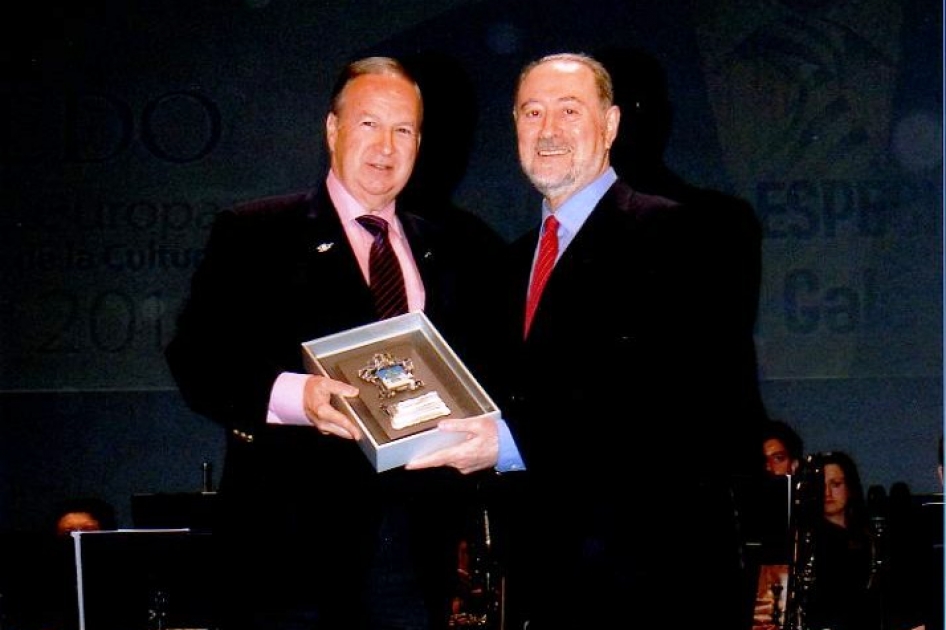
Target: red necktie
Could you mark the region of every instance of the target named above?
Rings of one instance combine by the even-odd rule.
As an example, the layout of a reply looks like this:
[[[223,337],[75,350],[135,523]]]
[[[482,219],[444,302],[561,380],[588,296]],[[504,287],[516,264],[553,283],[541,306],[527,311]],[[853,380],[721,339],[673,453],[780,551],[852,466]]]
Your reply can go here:
[[[532,280],[527,298],[525,319],[524,336],[528,336],[534,314],[543,290],[557,258],[558,250],[557,230],[559,223],[554,216],[550,214],[545,221],[543,234],[541,238],[538,256],[535,263]]]
[[[403,276],[399,262],[388,238],[388,224],[384,219],[371,215],[361,215],[356,220],[374,236],[369,257],[369,285],[375,300],[377,315],[380,320],[408,312],[408,306]]]

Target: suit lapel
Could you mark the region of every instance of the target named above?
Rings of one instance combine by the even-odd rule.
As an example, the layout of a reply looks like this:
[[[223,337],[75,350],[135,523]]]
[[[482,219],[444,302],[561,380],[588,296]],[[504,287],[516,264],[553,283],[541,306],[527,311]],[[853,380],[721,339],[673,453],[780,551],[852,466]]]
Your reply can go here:
[[[424,309],[425,313],[436,324],[440,315],[451,300],[450,292],[456,288],[452,278],[446,278],[445,255],[443,248],[449,246],[445,241],[438,226],[425,218],[412,212],[399,210],[398,215],[425,290],[426,296]]]
[[[432,225],[420,216],[409,212],[399,212],[398,214],[416,264],[426,285],[430,274],[437,268],[437,256],[435,250],[437,246]]]
[[[540,330],[554,324],[553,319],[570,309],[582,309],[588,306],[575,303],[575,298],[587,293],[587,284],[617,273],[630,281],[622,262],[627,260],[634,247],[635,226],[639,212],[638,200],[644,198],[618,180],[601,198],[556,264],[543,291],[543,296],[533,321],[530,339],[543,336]],[[522,323],[529,280],[528,274],[539,235],[539,228],[535,228],[523,238],[524,247],[517,254],[520,261],[519,268],[524,269],[524,277],[517,279],[516,308]]]
[[[355,255],[336,211],[324,185],[314,192],[309,206],[305,238],[306,284],[322,301],[345,302],[336,306],[350,317],[361,321],[371,321],[374,313],[374,303],[369,287],[365,281]],[[344,300],[339,300],[337,296],[344,296]]]

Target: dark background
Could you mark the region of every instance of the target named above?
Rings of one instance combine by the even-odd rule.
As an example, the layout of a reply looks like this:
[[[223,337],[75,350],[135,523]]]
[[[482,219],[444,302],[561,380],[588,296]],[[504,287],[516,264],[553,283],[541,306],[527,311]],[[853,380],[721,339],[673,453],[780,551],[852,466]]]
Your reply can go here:
[[[417,181],[438,189],[512,240],[537,220],[538,200],[519,170],[510,113],[515,79],[522,64],[547,52],[641,48],[656,66],[635,64],[638,108],[624,113],[625,125],[671,123],[664,161],[689,183],[738,195],[752,203],[764,228],[764,269],[757,338],[764,397],[771,414],[789,421],[803,433],[808,451],[844,449],[858,460],[865,484],[907,482],[914,492],[938,492],[936,442],[943,429],[942,360],[942,6],[916,0],[664,1],[438,1],[170,0],[66,2],[43,0],[2,10],[0,90],[0,531],[45,527],[54,503],[67,496],[98,493],[116,504],[122,526],[131,526],[131,494],[200,490],[202,461],[222,466],[222,429],[184,408],[161,357],[215,212],[235,201],[309,187],[324,167],[322,120],[335,73],[351,58],[378,53],[407,57],[418,68],[429,108]],[[714,452],[681,466],[714,466]]]

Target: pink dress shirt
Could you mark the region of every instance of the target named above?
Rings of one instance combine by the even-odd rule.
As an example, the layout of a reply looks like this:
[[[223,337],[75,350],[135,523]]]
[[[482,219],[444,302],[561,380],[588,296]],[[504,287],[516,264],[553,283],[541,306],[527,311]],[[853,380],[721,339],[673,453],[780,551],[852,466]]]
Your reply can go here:
[[[368,283],[369,255],[373,236],[356,221],[357,217],[368,213],[345,188],[334,172],[330,171],[326,181],[329,195],[338,213],[348,239],[354,251],[366,283]],[[309,421],[304,412],[303,400],[305,384],[310,375],[286,372],[281,374],[273,384],[266,423],[279,424],[306,425]],[[400,263],[404,277],[409,309],[413,312],[422,311],[425,303],[425,290],[401,224],[395,214],[395,201],[370,213],[385,219],[389,224],[389,237]]]

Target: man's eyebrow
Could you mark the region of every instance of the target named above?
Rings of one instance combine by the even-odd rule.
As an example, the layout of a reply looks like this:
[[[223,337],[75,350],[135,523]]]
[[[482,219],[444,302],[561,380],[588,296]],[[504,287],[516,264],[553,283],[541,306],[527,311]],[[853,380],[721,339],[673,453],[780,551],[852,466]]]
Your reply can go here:
[[[520,109],[529,105],[540,102],[539,101],[539,100],[534,98],[530,98],[522,101],[518,103],[517,107]]]
[[[564,104],[573,103],[584,104],[584,101],[579,97],[571,95],[568,95],[556,98],[554,102],[558,104]],[[521,102],[518,106],[519,109],[535,103],[541,103],[540,99],[532,98]]]

